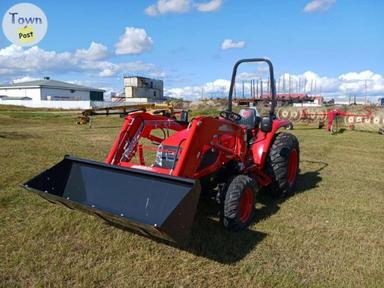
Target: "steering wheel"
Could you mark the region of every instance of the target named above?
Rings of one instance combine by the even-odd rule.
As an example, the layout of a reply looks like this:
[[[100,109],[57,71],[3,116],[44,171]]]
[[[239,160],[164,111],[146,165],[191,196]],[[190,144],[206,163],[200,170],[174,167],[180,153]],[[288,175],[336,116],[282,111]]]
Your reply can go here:
[[[234,112],[230,111],[222,111],[218,114],[222,117],[228,120],[235,121],[241,120],[242,116]]]

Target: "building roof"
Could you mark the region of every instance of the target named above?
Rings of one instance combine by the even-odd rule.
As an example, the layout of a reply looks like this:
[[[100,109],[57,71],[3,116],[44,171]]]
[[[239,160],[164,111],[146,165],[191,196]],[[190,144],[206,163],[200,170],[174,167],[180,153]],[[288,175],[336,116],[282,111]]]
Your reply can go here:
[[[129,75],[127,76],[122,77],[125,78],[136,78],[148,80],[155,81],[163,81],[162,79],[158,79],[147,77],[135,75]]]
[[[43,79],[41,80],[37,80],[24,82],[7,84],[2,84],[1,83],[0,88],[31,88],[40,87],[53,88],[66,89],[88,91],[92,91],[105,92],[105,90],[94,88],[89,87],[81,85],[74,84],[66,82],[48,79]]]

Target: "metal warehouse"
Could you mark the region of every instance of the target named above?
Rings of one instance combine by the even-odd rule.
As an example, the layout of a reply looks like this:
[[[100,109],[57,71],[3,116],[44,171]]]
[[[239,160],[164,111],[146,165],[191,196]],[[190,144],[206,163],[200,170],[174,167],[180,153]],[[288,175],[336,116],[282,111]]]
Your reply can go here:
[[[66,108],[85,108],[89,107],[91,102],[96,101],[104,101],[104,90],[84,86],[50,79],[49,77],[43,78],[45,79],[32,81],[0,85],[0,104],[19,105],[30,107]]]

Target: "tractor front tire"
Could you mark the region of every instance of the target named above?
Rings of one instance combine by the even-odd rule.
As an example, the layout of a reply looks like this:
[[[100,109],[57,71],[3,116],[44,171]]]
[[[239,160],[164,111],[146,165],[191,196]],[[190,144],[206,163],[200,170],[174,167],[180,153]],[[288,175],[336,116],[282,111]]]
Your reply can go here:
[[[272,179],[272,183],[268,186],[267,190],[272,193],[273,196],[278,197],[288,197],[293,193],[295,186],[299,170],[300,152],[298,139],[292,134],[283,132],[278,134],[277,134],[271,147],[266,163],[266,168]]]
[[[229,181],[228,186],[224,198],[221,216],[221,221],[223,226],[227,229],[232,231],[236,231],[246,229],[251,223],[253,219],[257,194],[259,189],[257,184],[255,180],[245,175],[239,175],[234,177]]]

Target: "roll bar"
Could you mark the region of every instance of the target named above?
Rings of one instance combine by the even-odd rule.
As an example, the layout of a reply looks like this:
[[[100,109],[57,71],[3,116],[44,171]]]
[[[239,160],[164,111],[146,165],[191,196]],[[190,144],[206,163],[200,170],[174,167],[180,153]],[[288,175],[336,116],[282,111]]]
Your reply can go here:
[[[247,59],[242,59],[236,62],[233,68],[231,81],[228,99],[228,111],[232,111],[232,103],[233,93],[235,88],[235,84],[237,71],[239,65],[243,63],[260,62],[264,62],[268,64],[269,68],[270,80],[270,85],[272,97],[272,103],[270,113],[270,115],[274,115],[275,111],[276,101],[276,89],[274,76],[274,72],[272,63],[269,59],[265,58],[251,58]]]

